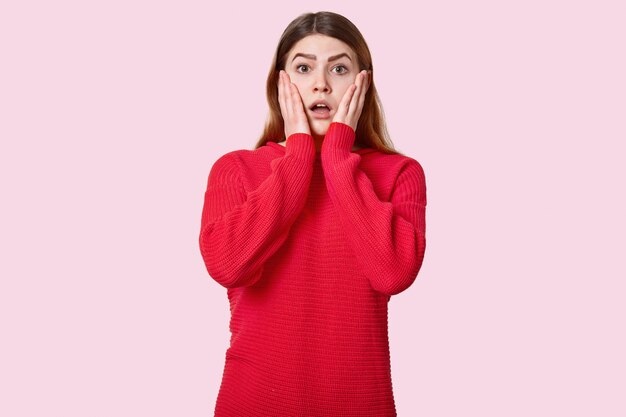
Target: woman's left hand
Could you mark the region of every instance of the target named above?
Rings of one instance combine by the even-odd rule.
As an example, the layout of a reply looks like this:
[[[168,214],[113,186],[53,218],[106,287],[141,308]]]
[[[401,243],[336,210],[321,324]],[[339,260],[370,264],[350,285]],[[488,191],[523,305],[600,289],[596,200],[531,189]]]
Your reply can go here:
[[[337,122],[346,124],[352,127],[356,131],[357,124],[362,111],[366,94],[370,84],[370,71],[364,70],[357,74],[355,81],[355,84],[351,84],[346,91],[333,118],[332,122]]]

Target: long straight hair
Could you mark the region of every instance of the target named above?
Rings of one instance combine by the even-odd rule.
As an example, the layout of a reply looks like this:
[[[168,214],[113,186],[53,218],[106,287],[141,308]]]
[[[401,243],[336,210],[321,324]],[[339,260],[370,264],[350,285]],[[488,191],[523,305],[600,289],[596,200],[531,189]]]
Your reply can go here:
[[[366,94],[362,112],[357,125],[355,144],[361,147],[373,148],[382,152],[392,154],[400,154],[394,148],[387,131],[382,104],[379,98],[374,81],[374,71],[370,51],[364,38],[356,26],[349,20],[343,16],[333,12],[324,11],[313,13],[306,13],[299,16],[290,23],[284,31],[279,41],[267,79],[266,90],[269,112],[263,132],[254,149],[265,145],[268,141],[279,142],[285,140],[284,123],[278,98],[278,81],[279,71],[285,68],[287,56],[294,45],[304,37],[315,34],[321,34],[335,38],[347,44],[356,54],[360,66],[359,71],[370,70],[371,83]]]

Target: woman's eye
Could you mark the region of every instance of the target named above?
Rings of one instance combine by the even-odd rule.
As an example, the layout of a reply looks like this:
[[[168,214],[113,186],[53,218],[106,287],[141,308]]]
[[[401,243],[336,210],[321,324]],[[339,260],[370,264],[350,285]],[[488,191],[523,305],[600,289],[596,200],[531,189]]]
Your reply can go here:
[[[309,67],[307,64],[298,64],[296,68],[297,71],[302,73],[304,72],[305,73],[310,72]],[[348,70],[346,66],[342,65],[339,65],[335,67],[334,66],[333,70],[340,69],[340,71],[336,71],[337,74],[344,74],[349,71]],[[308,70],[304,71],[299,70],[303,67],[304,67]]]
[[[339,66],[334,67],[334,69],[338,68],[342,68],[343,70],[338,74],[345,74],[343,73],[347,72],[347,68],[346,67],[342,65],[337,65]]]

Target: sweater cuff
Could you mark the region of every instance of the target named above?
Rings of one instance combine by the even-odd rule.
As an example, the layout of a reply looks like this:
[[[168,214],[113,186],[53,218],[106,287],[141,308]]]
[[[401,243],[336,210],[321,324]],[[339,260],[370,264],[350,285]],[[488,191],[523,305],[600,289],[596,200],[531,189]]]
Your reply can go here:
[[[342,159],[346,157],[350,154],[356,138],[356,134],[353,128],[346,124],[338,122],[332,122],[329,127],[322,143],[322,153],[332,155],[332,159],[338,158]]]
[[[292,155],[298,158],[306,160],[313,159],[315,158],[316,149],[315,148],[315,144],[312,135],[304,133],[293,133],[287,138],[286,143],[286,155]]]

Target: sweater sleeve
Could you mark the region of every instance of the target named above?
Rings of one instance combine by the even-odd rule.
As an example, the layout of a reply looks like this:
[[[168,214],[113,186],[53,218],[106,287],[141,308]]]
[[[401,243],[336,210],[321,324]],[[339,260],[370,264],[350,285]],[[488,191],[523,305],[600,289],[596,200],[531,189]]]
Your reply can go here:
[[[312,175],[315,156],[315,146],[312,136],[302,133],[294,133],[287,139],[285,155],[270,162],[272,173],[254,190],[248,192],[244,189],[236,159],[230,153],[222,156],[214,164],[209,174],[202,213],[199,240],[200,251],[209,275],[225,288],[248,286],[255,284],[261,276],[265,261],[272,256],[285,241],[289,231],[305,204]]]
[[[415,159],[408,158],[396,178],[390,201],[381,201],[376,194],[371,181],[358,166],[362,156],[351,151],[355,138],[355,131],[347,124],[332,122],[322,144],[321,159],[328,191],[357,259],[369,281],[373,289],[390,297],[407,289],[414,281],[421,267],[426,247],[425,231],[426,184],[423,169]]]

